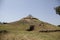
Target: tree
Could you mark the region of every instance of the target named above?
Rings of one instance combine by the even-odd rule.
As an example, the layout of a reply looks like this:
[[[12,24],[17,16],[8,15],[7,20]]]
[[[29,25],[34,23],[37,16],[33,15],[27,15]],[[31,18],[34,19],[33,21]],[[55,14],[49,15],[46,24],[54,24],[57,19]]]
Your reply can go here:
[[[60,15],[60,6],[59,6],[55,8],[56,14]],[[60,27],[60,25],[57,26]]]
[[[60,27],[60,25],[57,26]]]
[[[56,14],[60,15],[60,6],[59,6],[55,8]]]

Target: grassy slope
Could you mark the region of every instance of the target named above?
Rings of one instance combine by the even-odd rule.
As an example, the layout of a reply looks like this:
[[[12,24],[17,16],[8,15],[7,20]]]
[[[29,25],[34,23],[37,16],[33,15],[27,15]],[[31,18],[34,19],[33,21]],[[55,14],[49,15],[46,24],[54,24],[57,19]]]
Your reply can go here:
[[[0,40],[60,40],[60,32],[55,32],[45,33],[33,32],[19,31],[21,32],[12,32],[7,34],[1,35],[1,36]]]
[[[38,20],[33,20],[33,24],[35,25],[35,30],[30,32],[26,31],[25,31],[28,27],[29,29],[30,23],[31,22],[26,22],[26,20],[24,24],[24,22],[20,20],[20,21],[15,22],[7,24],[0,24],[0,30],[7,30],[11,32],[7,34],[0,34],[0,40],[60,40],[60,32],[56,32],[44,33],[39,32],[39,30],[48,29],[60,29],[60,28],[55,26],[48,23],[43,22]],[[44,24],[44,26],[39,26],[39,24]]]
[[[44,22],[43,22],[39,20],[31,20],[34,22],[29,21],[31,22],[28,22],[24,20],[20,20],[20,21],[13,22],[8,24],[0,24],[0,30],[4,30],[5,28],[5,30],[14,31],[27,31],[25,30],[29,28],[31,24],[35,25],[35,30],[33,31],[38,31],[46,29],[50,30],[48,29],[52,30],[56,29],[60,29],[59,27],[57,27],[54,25]]]

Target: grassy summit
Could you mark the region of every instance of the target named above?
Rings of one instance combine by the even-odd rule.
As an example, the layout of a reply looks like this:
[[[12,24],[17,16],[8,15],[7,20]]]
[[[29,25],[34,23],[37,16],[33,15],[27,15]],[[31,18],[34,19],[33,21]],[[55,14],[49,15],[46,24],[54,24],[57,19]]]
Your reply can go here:
[[[57,27],[54,25],[41,21],[38,19],[30,15],[26,17],[25,17],[18,21],[6,24],[0,24],[0,30],[2,29],[9,30],[15,31],[13,30],[20,31],[25,31],[30,28],[31,24],[32,25],[34,26],[34,30],[32,31],[36,31],[45,30],[55,30],[60,28],[58,27]]]
[[[6,30],[10,32],[6,34],[0,34],[0,40],[60,40],[60,32],[40,32],[38,31],[45,30],[60,30],[60,27],[58,27],[54,25],[50,24],[46,22],[44,22],[36,18],[31,15],[30,15],[26,17],[25,17],[18,21],[5,24],[0,24],[0,30]],[[29,30],[31,31],[26,31]],[[7,38],[7,36],[8,36],[8,37]]]

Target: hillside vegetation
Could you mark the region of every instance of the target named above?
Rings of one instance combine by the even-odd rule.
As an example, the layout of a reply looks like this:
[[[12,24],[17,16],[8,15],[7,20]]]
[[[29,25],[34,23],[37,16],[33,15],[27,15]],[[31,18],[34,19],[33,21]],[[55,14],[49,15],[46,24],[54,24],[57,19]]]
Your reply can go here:
[[[58,27],[54,25],[50,24],[46,22],[40,21],[39,19],[32,17],[34,16],[28,15],[30,16],[25,17],[18,21],[4,24],[0,24],[0,30],[4,30],[8,31],[5,33],[1,32],[3,33],[0,32],[0,40],[60,40],[60,32],[60,27]],[[40,31],[44,30],[42,31],[49,30],[47,31],[52,30],[59,30],[58,32],[52,32],[54,31],[50,32],[40,32]],[[28,30],[29,30],[29,31],[28,32]],[[5,32],[6,31],[4,31],[4,32]]]

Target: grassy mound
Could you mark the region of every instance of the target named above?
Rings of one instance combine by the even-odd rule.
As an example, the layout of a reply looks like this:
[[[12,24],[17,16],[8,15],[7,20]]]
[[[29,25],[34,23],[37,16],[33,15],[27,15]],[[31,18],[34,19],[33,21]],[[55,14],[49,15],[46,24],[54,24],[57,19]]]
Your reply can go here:
[[[60,27],[58,27],[54,25],[50,24],[46,22],[40,21],[39,19],[29,16],[28,17],[22,18],[22,19],[18,21],[5,24],[0,24],[0,30],[6,30],[9,31],[9,32],[5,34],[5,31],[4,31],[1,33],[0,34],[0,40],[60,40],[60,31],[56,32],[38,32],[43,30],[45,30],[43,31],[48,30],[48,31],[51,30],[49,31],[53,30],[57,30],[55,31],[60,30]],[[27,29],[30,30],[32,31],[27,31]],[[32,25],[33,25],[33,26],[32,27]]]

